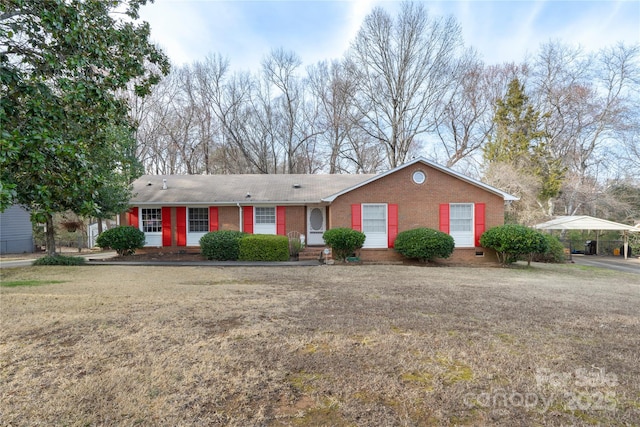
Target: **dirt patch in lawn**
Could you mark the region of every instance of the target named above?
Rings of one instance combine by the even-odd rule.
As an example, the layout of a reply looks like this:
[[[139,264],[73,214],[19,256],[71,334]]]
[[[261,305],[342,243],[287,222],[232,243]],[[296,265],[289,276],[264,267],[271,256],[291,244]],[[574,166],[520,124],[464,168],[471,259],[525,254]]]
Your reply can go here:
[[[80,267],[28,267],[2,271],[2,281],[43,280],[63,282],[39,286],[0,288],[0,425],[259,425],[282,426],[315,425],[634,425],[640,417],[640,366],[636,349],[640,348],[640,286],[635,275],[571,266],[537,266],[531,269],[461,268],[426,268],[406,266],[342,266],[245,268],[120,266],[105,265]]]

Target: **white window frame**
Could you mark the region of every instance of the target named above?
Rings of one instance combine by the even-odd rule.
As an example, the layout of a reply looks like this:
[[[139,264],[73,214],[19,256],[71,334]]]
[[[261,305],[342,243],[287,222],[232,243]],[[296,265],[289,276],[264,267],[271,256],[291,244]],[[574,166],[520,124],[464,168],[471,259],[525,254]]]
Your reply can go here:
[[[139,228],[145,235],[145,246],[150,247],[158,247],[162,246],[162,208],[156,207],[144,207],[140,206],[139,224]],[[155,210],[159,211],[159,218],[155,221],[159,221],[160,231],[155,231],[149,232],[145,231],[144,225],[146,220],[145,219],[145,210]]]
[[[254,217],[253,220],[254,234],[270,234],[274,235],[277,234],[277,210],[275,206],[254,206],[253,213]],[[258,222],[259,210],[263,209],[269,209],[273,211],[273,222]],[[263,220],[264,216],[260,215]]]
[[[475,247],[475,203],[449,203],[449,233],[454,239],[455,247]],[[454,207],[464,207],[470,207],[470,217],[464,218],[454,218]],[[469,230],[454,230],[454,224],[461,224],[462,221],[469,221]]]
[[[200,238],[209,232],[210,217],[209,216],[210,214],[209,207],[195,206],[187,207],[187,237],[186,246],[199,246]],[[206,214],[206,224],[205,231],[191,231],[191,209],[201,209],[205,210]]]
[[[366,237],[363,248],[388,248],[388,204],[384,203],[367,203],[361,205],[361,223],[362,231]],[[384,207],[384,232],[372,232],[366,230],[365,221],[366,221],[365,214],[365,207]]]

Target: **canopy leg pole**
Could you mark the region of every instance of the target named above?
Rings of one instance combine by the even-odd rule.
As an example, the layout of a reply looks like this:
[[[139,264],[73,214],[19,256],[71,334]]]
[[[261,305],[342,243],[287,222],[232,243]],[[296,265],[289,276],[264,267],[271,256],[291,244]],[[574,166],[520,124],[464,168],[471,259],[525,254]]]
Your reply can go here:
[[[628,234],[626,231],[624,234],[624,242],[623,247],[624,255],[624,259],[627,260],[628,250]]]

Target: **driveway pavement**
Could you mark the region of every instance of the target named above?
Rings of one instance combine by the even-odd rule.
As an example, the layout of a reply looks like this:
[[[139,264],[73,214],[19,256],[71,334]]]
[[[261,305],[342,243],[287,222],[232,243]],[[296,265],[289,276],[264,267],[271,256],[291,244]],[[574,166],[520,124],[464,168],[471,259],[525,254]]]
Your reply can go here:
[[[572,255],[573,261],[577,264],[597,267],[615,270],[618,271],[640,274],[640,258],[636,257],[629,257],[626,261],[623,257],[587,255],[581,255]]]

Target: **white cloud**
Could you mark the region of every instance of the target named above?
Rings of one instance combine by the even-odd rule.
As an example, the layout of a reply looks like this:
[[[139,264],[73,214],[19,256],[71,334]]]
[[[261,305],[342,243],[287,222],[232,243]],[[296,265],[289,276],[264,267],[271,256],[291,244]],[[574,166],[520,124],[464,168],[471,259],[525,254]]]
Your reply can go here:
[[[366,16],[379,4],[393,15],[397,13],[400,2],[386,0],[312,1],[157,0],[141,9],[141,18],[149,21],[152,27],[152,39],[162,46],[173,62],[180,64],[203,59],[208,53],[218,53],[229,58],[233,68],[256,71],[262,58],[272,49],[281,47],[297,52],[307,66],[321,60],[338,58],[347,50]],[[534,53],[542,42],[559,39],[570,44],[581,44],[586,50],[593,50],[625,40],[629,43],[640,43],[640,2],[634,1],[489,1],[424,1],[432,16],[454,15],[460,22],[466,44],[475,47],[488,63],[524,60],[526,53]]]
[[[157,1],[156,3],[148,4],[141,9],[140,14],[142,19],[150,23],[152,30],[152,41],[160,45],[173,62],[177,64],[189,63],[193,60],[199,46],[208,39],[208,31],[206,23],[200,15],[196,4],[189,2],[167,1]]]

